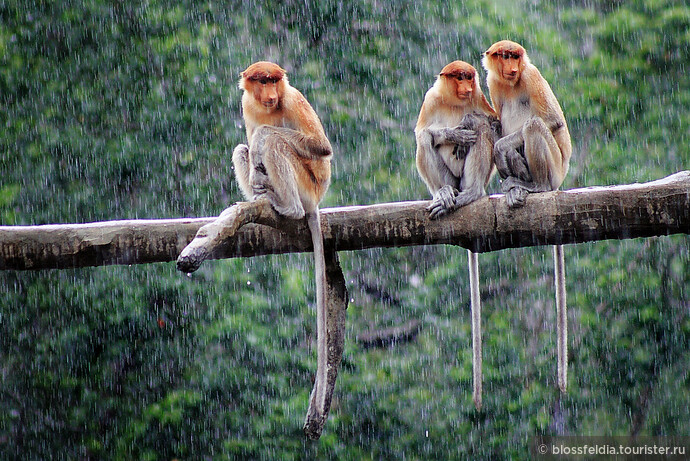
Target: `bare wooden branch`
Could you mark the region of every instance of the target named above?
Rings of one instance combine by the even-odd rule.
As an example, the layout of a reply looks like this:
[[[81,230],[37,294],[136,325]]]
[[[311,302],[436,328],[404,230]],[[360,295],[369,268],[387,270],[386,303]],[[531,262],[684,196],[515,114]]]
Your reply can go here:
[[[690,171],[684,171],[660,180],[642,184],[586,188],[529,195],[526,206],[515,210],[508,209],[503,194],[481,199],[440,220],[430,221],[425,209],[429,201],[404,202],[324,209],[321,216],[325,245],[337,251],[433,244],[454,244],[480,253],[515,247],[578,243],[597,240],[637,238],[690,232]],[[121,264],[134,264],[174,261],[200,228],[216,218],[141,220],[38,226],[0,226],[0,269],[31,270]],[[224,258],[311,251],[311,242],[306,221],[286,221],[282,229],[290,229],[289,233],[258,224],[247,224],[211,257]]]
[[[356,340],[365,348],[382,347],[386,347],[394,344],[408,342],[414,340],[421,329],[422,321],[414,319],[402,325],[374,331],[365,332],[357,335]]]
[[[266,225],[276,229],[281,229],[287,231],[294,231],[295,224],[291,220],[280,215],[273,209],[268,199],[264,197],[258,200],[250,202],[241,202],[224,210],[217,219],[201,227],[192,241],[182,251],[177,260],[177,269],[189,273],[197,270],[202,262],[207,259],[213,259],[212,256],[221,245],[233,238],[239,228],[248,223],[254,223]],[[291,237],[295,237],[294,233]]]

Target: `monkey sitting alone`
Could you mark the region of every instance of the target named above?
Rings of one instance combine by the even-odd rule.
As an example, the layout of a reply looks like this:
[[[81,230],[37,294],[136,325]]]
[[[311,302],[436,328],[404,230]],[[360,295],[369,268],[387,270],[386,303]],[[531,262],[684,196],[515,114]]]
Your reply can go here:
[[[325,419],[330,405],[326,394],[327,364],[326,321],[326,272],[323,241],[318,206],[330,183],[332,148],[318,117],[306,98],[288,82],[286,71],[276,64],[268,62],[258,62],[251,65],[242,73],[239,87],[244,90],[242,98],[242,109],[246,128],[248,145],[240,144],[235,148],[232,158],[237,180],[245,196],[250,200],[266,197],[277,212],[289,218],[300,219],[306,215],[313,242],[317,293],[317,366],[316,382],[311,397],[318,419]],[[311,426],[314,422],[308,414],[304,429],[308,436],[315,438],[319,435]]]

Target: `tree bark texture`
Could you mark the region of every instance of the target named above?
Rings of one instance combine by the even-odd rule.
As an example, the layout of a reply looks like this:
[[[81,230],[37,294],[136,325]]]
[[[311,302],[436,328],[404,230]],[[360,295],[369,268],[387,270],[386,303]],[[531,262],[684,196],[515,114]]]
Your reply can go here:
[[[447,244],[458,245],[479,253],[517,247],[577,243],[600,240],[637,238],[690,232],[690,171],[683,171],[663,179],[643,184],[586,188],[529,195],[525,206],[514,210],[508,209],[503,194],[485,197],[439,220],[428,220],[427,201],[403,202],[321,209],[324,244],[335,251],[356,250],[377,247],[400,247],[416,245]],[[56,269],[117,264],[135,264],[174,261],[200,228],[217,218],[112,221],[83,224],[57,224],[34,226],[0,226],[0,270],[25,270]],[[262,224],[247,224],[211,255],[211,259],[311,251],[311,240],[306,222],[285,219],[278,230]]]

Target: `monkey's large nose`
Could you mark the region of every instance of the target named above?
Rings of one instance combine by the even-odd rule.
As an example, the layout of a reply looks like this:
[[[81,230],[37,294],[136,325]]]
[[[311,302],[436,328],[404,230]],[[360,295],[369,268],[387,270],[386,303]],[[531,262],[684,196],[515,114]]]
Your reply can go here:
[[[473,92],[473,91],[470,87],[469,89],[465,89],[461,90],[458,92],[458,96],[461,98],[467,98],[471,96]]]

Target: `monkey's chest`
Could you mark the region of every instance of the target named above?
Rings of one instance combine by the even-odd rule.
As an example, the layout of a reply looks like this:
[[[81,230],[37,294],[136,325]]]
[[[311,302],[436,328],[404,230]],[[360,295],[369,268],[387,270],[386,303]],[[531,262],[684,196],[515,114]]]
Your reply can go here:
[[[527,120],[532,117],[533,114],[528,95],[520,95],[518,96],[504,101],[501,112],[500,117],[504,136],[520,130]]]
[[[437,129],[444,128],[453,128],[459,125],[465,115],[473,111],[471,109],[457,108],[448,109],[444,108],[443,110],[439,110],[435,112],[427,128]]]

